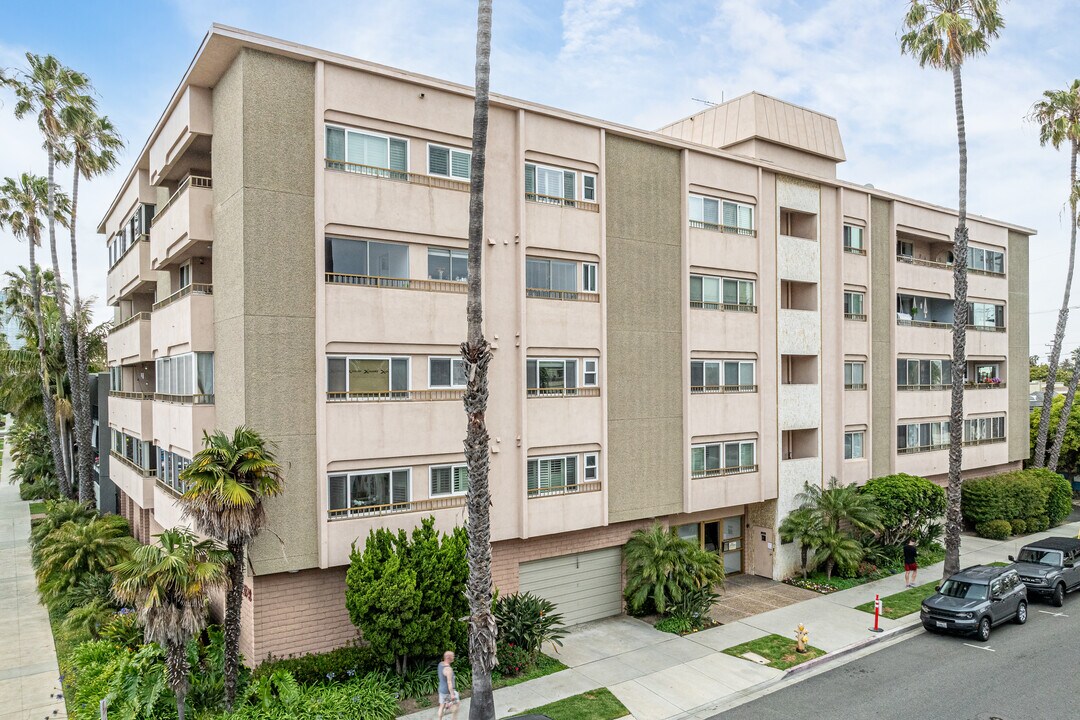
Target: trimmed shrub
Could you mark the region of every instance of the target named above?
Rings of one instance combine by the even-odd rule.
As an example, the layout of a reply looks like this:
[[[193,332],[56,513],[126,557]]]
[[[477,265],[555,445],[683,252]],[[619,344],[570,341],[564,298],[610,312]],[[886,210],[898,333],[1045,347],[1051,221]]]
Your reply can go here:
[[[1046,512],[1051,526],[1059,525],[1067,518],[1072,511],[1072,486],[1063,476],[1045,469],[1038,469],[1027,472],[1037,473],[1040,481],[1047,493],[1046,504]]]
[[[1028,533],[1043,532],[1049,528],[1049,518],[1045,515],[1041,515],[1026,518],[1027,531]]]
[[[278,658],[268,657],[255,671],[255,677],[260,678],[270,675],[278,671],[288,672],[299,684],[307,685],[337,679],[341,680],[363,675],[384,667],[369,647],[347,646],[324,653],[305,655],[293,658]]]
[[[522,646],[500,640],[497,644],[498,671],[502,675],[508,677],[517,676],[529,668],[533,662],[535,656]]]
[[[991,520],[976,525],[976,533],[981,537],[998,540],[1007,540],[1012,533],[1012,529],[1010,523],[1004,520]]]
[[[1063,478],[1044,469],[1032,469],[1005,473],[983,478],[976,478],[965,481],[962,502],[962,513],[969,523],[977,526],[988,521],[1049,515],[1050,495],[1054,495],[1053,505],[1055,513],[1065,512],[1064,518],[1072,508],[1066,509],[1062,501],[1066,499],[1065,492],[1071,495]],[[1071,507],[1071,497],[1067,500]]]
[[[962,511],[964,517],[968,522],[976,525],[1003,517],[1000,505],[1001,488],[993,477],[967,479],[963,482]]]
[[[1012,529],[1012,534],[1017,535],[1021,535],[1027,533],[1027,525],[1025,520],[1017,518],[1009,521]]]
[[[898,546],[911,538],[919,539],[928,525],[944,514],[946,507],[946,496],[944,488],[922,477],[900,473],[871,479],[862,487],[862,492],[872,497],[880,513],[880,519],[883,527],[878,536],[880,543],[889,546]]]

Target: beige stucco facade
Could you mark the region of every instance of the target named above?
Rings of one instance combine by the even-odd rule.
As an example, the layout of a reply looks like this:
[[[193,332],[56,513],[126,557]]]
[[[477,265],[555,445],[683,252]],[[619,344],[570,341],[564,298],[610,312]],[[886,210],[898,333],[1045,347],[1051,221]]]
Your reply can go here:
[[[897,360],[947,361],[951,335],[930,316],[952,301],[947,253],[955,212],[835,179],[844,152],[836,119],[753,93],[652,133],[493,95],[489,128],[483,273],[485,332],[493,347],[489,411],[495,574],[500,589],[518,589],[520,568],[554,557],[615,547],[655,519],[723,554],[730,571],[782,577],[794,567],[794,547],[780,543],[775,530],[806,483],[857,482],[895,471],[944,478],[947,451],[920,438],[921,425],[948,419],[948,390],[899,381]],[[255,618],[243,626],[246,656],[326,649],[355,636],[343,609],[343,568],[373,528],[410,528],[429,515],[446,531],[466,520],[459,471],[465,422],[451,364],[465,333],[465,286],[450,268],[467,248],[468,182],[437,166],[438,157],[459,158],[471,145],[471,89],[228,28],[214,27],[99,228],[111,244],[121,238],[107,284],[118,323],[109,339],[109,364],[116,368],[110,419],[114,430],[148,447],[119,465],[120,506],[144,528],[184,525],[172,464],[199,450],[203,432],[250,424],[274,443],[285,472],[287,492],[267,502],[271,529],[255,542],[246,596]],[[970,372],[1001,376],[967,393],[969,418],[1004,418],[1004,436],[980,438],[965,450],[964,468],[974,474],[1014,464],[1026,456],[1026,388],[1017,380],[1027,354],[1027,241],[1033,230],[973,217],[971,244],[1005,257],[1002,270],[971,274],[971,298],[999,324],[968,332]],[[129,218],[151,204],[158,212],[136,234]],[[927,308],[925,323],[898,311],[906,301]],[[338,604],[304,617],[312,602]]]

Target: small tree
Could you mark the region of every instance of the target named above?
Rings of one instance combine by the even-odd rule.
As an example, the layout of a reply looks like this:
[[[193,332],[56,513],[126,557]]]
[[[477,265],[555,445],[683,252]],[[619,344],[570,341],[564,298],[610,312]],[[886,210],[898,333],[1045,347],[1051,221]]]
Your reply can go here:
[[[789,514],[779,526],[779,532],[783,542],[794,542],[798,543],[800,551],[801,568],[803,579],[807,579],[809,551],[817,544],[821,529],[820,519],[807,508],[799,508]]]
[[[912,538],[917,539],[927,526],[942,516],[946,508],[946,498],[944,489],[925,478],[902,473],[871,479],[862,489],[863,493],[872,498],[880,513],[882,527],[878,535],[881,545],[896,546]]]

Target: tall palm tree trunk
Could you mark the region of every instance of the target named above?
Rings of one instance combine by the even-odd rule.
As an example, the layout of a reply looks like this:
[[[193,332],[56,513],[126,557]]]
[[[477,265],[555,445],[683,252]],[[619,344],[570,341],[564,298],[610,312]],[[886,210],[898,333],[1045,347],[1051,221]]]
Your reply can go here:
[[[189,676],[191,667],[187,654],[187,642],[167,641],[165,662],[167,683],[173,691],[175,696],[178,716],[178,720],[184,720],[185,714],[186,697],[190,683]]]
[[[485,418],[488,395],[488,370],[492,352],[483,334],[481,263],[483,232],[484,197],[490,64],[492,0],[478,0],[475,90],[469,216],[468,283],[467,315],[468,327],[467,341],[460,347],[468,378],[464,398],[467,426],[465,445],[469,484],[466,501],[469,575],[466,592],[470,606],[469,654],[472,671],[472,694],[469,720],[494,720],[495,714],[491,674],[496,662],[496,643],[497,629],[492,609],[491,543],[490,534],[489,440]]]
[[[967,147],[960,63],[955,63],[952,68],[959,155],[959,187],[958,220],[954,241],[954,268],[953,349],[950,418],[950,437],[946,519],[944,572],[945,578],[959,571],[960,534],[962,529],[961,501],[962,493],[963,413],[964,385],[966,366],[966,337],[968,318],[967,290],[968,234],[966,223],[967,201]]]
[[[1050,470],[1056,472],[1061,448],[1070,417],[1080,376],[1080,369],[1077,365],[1080,361],[1080,347],[1073,351],[1073,369],[1057,424],[1055,434],[1049,453],[1046,467]]]
[[[232,541],[226,545],[233,558],[227,569],[230,583],[226,591],[224,626],[224,678],[227,709],[231,712],[234,706],[237,690],[239,655],[239,641],[241,629],[241,620],[244,580],[244,564],[246,543],[242,541]]]
[[[80,499],[88,503],[94,496],[92,438],[92,423],[85,335],[79,317],[81,302],[79,287],[77,238],[76,224],[80,171],[80,153],[76,148],[73,160],[73,174],[70,217],[70,243],[72,278],[72,325],[75,365],[71,377],[76,441],[78,450],[77,457]],[[83,498],[84,491],[87,497]]]
[[[53,457],[54,469],[61,492],[65,497],[73,498],[72,487],[64,465],[61,443],[57,425],[55,400],[50,384],[46,351],[46,338],[41,303],[41,294],[39,270],[36,261],[36,245],[38,241],[37,232],[32,232],[29,237],[31,292],[38,342],[38,351],[42,389],[43,412],[45,417],[46,429],[50,447]]]

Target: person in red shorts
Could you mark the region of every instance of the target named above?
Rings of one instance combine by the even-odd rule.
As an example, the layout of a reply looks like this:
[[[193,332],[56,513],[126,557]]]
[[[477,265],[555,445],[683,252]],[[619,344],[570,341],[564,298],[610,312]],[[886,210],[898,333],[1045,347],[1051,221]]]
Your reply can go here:
[[[905,577],[906,588],[914,588],[918,569],[917,560],[917,548],[914,539],[909,539],[903,548]]]

